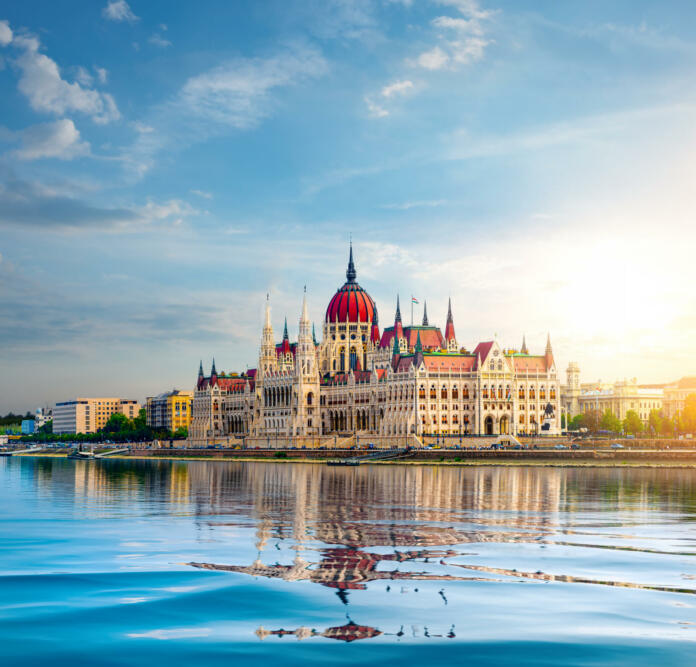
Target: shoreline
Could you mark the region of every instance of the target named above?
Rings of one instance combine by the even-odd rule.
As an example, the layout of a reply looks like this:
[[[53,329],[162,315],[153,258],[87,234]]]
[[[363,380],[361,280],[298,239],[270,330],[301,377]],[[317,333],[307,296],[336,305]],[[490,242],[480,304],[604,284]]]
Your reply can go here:
[[[585,459],[556,457],[547,459],[537,457],[531,458],[503,458],[460,457],[465,460],[440,460],[445,457],[424,458],[417,460],[400,460],[368,461],[359,465],[405,465],[416,466],[420,465],[441,466],[485,467],[503,466],[508,467],[550,467],[595,468],[667,468],[696,469],[696,456],[691,460],[618,460],[614,458]],[[155,455],[126,455],[118,454],[101,460],[140,460],[189,461],[267,463],[325,465],[330,458],[315,458],[291,457],[285,458],[269,457],[231,456]],[[68,459],[65,453],[26,453],[14,455],[18,457]],[[97,459],[85,459],[89,461]]]

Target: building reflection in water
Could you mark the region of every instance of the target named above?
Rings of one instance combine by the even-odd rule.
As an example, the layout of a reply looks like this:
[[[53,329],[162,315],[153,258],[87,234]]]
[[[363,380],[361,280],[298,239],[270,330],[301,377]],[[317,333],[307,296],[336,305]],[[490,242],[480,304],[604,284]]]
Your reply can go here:
[[[488,542],[533,542],[574,546],[566,535],[597,535],[598,528],[606,529],[601,537],[614,539],[613,545],[591,544],[595,547],[642,550],[638,547],[625,546],[633,527],[645,522],[644,511],[672,512],[685,520],[692,520],[691,508],[696,507],[696,479],[689,469],[659,469],[418,466],[363,466],[356,468],[330,468],[320,464],[137,461],[63,461],[40,459],[20,463],[44,496],[55,492],[56,484],[72,487],[74,503],[105,511],[132,500],[157,503],[157,511],[189,516],[200,526],[214,529],[229,526],[255,530],[253,539],[257,557],[250,562],[234,563],[239,545],[230,545],[230,562],[190,562],[193,567],[294,581],[307,581],[334,589],[345,604],[350,591],[364,590],[372,581],[397,580],[498,580],[507,577],[639,587],[628,582],[599,581],[451,562],[453,556],[462,557],[465,546]],[[321,636],[349,641],[379,636],[383,631],[351,622],[319,632],[305,628],[257,632],[261,635]],[[275,562],[280,543],[296,553],[285,562]]]

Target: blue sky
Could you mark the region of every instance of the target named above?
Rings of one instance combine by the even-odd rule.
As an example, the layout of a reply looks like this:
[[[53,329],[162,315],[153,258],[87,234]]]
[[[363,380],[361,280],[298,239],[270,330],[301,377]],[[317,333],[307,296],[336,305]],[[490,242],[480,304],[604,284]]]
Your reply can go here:
[[[496,335],[505,346],[519,345],[524,332],[531,347],[541,351],[550,330],[559,367],[576,359],[585,379],[636,377],[643,381],[669,381],[696,371],[694,283],[694,147],[696,4],[685,2],[546,2],[463,0],[328,0],[184,3],[103,1],[5,3],[0,28],[0,411],[26,409],[79,394],[144,396],[193,385],[200,357],[227,371],[255,367],[265,293],[270,292],[278,332],[286,315],[294,335],[304,286],[318,331],[331,294],[343,282],[349,234],[353,236],[359,280],[377,301],[382,327],[392,319],[396,293],[427,300],[430,319],[444,325],[447,299],[451,295],[459,343],[469,348]]]

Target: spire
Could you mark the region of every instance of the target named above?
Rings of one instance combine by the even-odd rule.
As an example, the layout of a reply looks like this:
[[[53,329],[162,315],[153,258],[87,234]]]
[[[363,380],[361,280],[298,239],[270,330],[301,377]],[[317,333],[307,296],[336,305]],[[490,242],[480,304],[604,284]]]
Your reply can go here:
[[[312,324],[312,338],[315,345],[315,346],[318,345],[316,338],[315,327],[313,322]]]
[[[420,335],[420,331],[418,331],[416,344],[414,350],[415,354],[423,353],[422,352],[422,345]],[[426,324],[423,325],[427,325],[427,318],[423,318],[426,319]]]
[[[521,346],[520,352],[523,354],[529,354],[528,349],[526,343],[526,337],[527,336],[523,335],[522,348]]]
[[[551,345],[550,336],[550,332],[547,336],[547,340],[545,352],[545,359],[547,370],[554,366],[554,359]]]
[[[550,338],[550,333],[548,333],[547,336],[547,340],[545,353],[547,354],[551,354],[552,356],[552,350]]]
[[[378,320],[378,315],[376,306],[375,306],[372,323],[370,338],[371,342],[376,345],[379,345],[380,341],[379,327]]]
[[[304,290],[302,309],[301,322],[305,322],[308,323],[309,319],[306,298],[306,287],[305,285]]]
[[[356,270],[354,265],[352,245],[352,239],[350,242],[350,247],[349,260],[348,267],[346,273],[347,283],[355,283],[356,279]]]
[[[285,319],[284,326],[283,341],[289,340],[287,325],[287,316]]]
[[[423,318],[422,325],[423,326],[429,326],[428,318],[427,313],[427,301],[424,300]]]
[[[200,362],[198,377],[201,378],[205,377],[204,376],[204,373],[202,363],[202,359]]]
[[[400,353],[399,341],[398,336],[395,335],[394,338],[393,352],[393,356],[399,355]]]
[[[395,318],[395,322],[401,323],[401,318],[400,307],[399,296],[397,293],[397,302]]]
[[[211,372],[211,377],[217,375],[215,363],[215,359],[213,357]]]
[[[451,303],[451,297],[448,301],[448,308],[447,321],[445,331],[445,337],[446,341],[454,341],[456,337],[454,327],[452,314]]]
[[[271,328],[271,319],[270,308],[269,295],[267,292],[267,296],[265,310],[265,316],[264,327],[267,328]]]

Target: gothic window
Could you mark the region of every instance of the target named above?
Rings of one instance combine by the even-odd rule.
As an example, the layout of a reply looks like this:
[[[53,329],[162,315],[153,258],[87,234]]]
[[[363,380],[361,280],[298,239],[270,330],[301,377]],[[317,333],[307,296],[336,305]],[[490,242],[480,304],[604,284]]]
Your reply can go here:
[[[534,400],[536,396],[535,395],[535,391],[534,387],[530,387],[529,390],[529,398],[530,400]]]
[[[556,398],[556,391],[555,387],[551,387],[550,392],[550,396],[549,396],[551,400],[555,400]]]
[[[312,405],[313,401],[313,393],[311,392],[310,391],[307,395],[307,405],[310,406]]]
[[[498,398],[501,399],[503,398],[503,389],[502,385],[499,385],[498,390]]]
[[[488,386],[486,385],[484,385],[482,389],[482,396],[484,399],[488,399],[489,396],[488,391]]]
[[[445,385],[443,385],[441,391],[441,399],[443,400],[447,400],[448,394],[447,389]]]
[[[518,393],[518,397],[520,400],[524,400],[525,396],[525,392],[524,387],[520,386],[519,389]]]
[[[457,398],[458,400],[459,394],[458,387],[455,385],[452,389],[452,398],[456,400]]]
[[[340,361],[340,369],[342,372],[345,371],[345,348],[341,347],[339,351]]]
[[[430,390],[430,399],[435,400],[436,398],[436,389],[434,384],[432,384]]]
[[[458,424],[458,416],[459,415],[455,414],[453,416],[453,424]]]
[[[447,415],[445,414],[443,414],[441,418],[441,423],[443,424],[447,424]]]
[[[520,414],[519,418],[519,422],[520,424],[524,424],[524,415],[522,414]]]
[[[465,399],[469,399],[469,389],[468,385],[464,387],[463,392],[463,398]]]
[[[546,396],[545,386],[544,388],[543,384],[540,388],[539,392],[539,396],[540,400],[545,400]]]
[[[351,346],[350,351],[350,368],[354,370],[358,369],[357,368],[357,357],[356,348]]]

